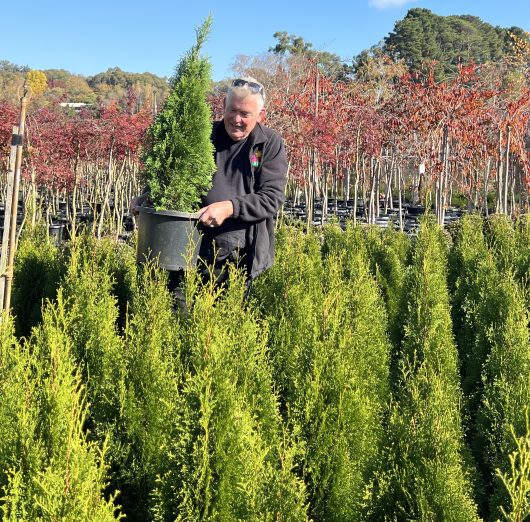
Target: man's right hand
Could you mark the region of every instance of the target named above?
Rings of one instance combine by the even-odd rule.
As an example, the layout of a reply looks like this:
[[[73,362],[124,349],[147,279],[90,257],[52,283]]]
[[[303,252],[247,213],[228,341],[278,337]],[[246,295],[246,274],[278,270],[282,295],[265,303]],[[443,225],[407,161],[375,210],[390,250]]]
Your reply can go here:
[[[234,210],[233,203],[229,200],[216,202],[202,208],[198,211],[199,217],[199,222],[208,227],[216,227],[221,225],[227,219],[233,216]]]

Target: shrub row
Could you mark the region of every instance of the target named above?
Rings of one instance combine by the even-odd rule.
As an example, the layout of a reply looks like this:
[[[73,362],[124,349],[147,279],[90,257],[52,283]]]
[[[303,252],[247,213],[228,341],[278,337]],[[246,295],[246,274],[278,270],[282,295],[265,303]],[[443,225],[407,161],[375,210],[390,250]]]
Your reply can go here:
[[[528,331],[530,220],[523,218],[514,225],[502,217],[465,216],[448,235],[426,217],[416,238],[374,228],[329,226],[308,232],[286,226],[279,228],[276,265],[257,280],[247,301],[242,277],[234,270],[229,286],[221,289],[201,283],[192,271],[184,281],[187,309],[177,308],[167,287],[167,275],[152,265],[137,267],[132,247],[82,236],[67,246],[53,246],[39,233],[23,237],[17,255],[13,299],[14,319],[3,317],[0,326],[0,506],[4,520],[155,520],[294,520],[336,521],[363,520],[523,520],[530,513],[530,436],[528,425],[530,398],[530,348]]]

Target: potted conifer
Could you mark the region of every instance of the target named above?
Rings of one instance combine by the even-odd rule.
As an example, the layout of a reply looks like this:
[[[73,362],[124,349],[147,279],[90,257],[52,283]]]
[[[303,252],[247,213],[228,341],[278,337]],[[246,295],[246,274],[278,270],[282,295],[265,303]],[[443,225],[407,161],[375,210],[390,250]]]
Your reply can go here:
[[[191,250],[197,255],[199,240],[197,224],[201,198],[211,187],[213,173],[216,169],[213,145],[210,139],[212,124],[211,110],[207,102],[207,95],[211,87],[211,65],[208,59],[200,55],[200,50],[210,31],[213,18],[209,16],[196,31],[196,44],[183,56],[170,82],[171,90],[160,113],[156,117],[148,132],[147,146],[144,150],[142,176],[152,206],[135,207],[139,213],[137,257],[139,261],[157,258],[161,267],[170,270],[184,269]],[[190,248],[190,241],[195,248]]]

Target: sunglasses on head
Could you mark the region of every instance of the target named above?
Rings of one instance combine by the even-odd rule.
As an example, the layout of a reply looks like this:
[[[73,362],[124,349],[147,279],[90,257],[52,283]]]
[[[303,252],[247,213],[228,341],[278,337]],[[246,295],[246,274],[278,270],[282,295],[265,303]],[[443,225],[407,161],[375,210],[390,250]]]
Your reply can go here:
[[[245,79],[235,79],[232,83],[232,87],[243,87],[247,86],[252,93],[255,94],[262,94],[264,89],[262,85],[256,82],[244,80]]]

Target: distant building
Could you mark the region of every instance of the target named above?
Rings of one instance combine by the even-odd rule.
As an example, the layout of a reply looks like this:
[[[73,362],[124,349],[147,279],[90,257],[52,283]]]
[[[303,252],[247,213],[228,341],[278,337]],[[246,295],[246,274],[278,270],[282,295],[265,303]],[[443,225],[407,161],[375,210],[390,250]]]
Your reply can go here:
[[[92,104],[90,104],[81,102],[62,102],[59,104],[61,107],[75,109],[73,110],[78,111],[85,107],[86,107]]]

